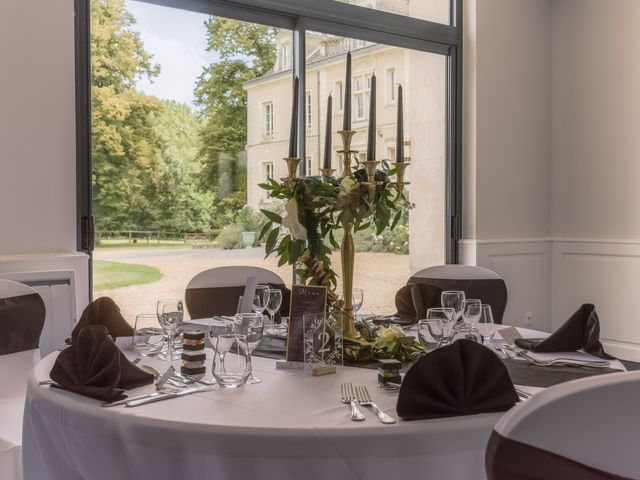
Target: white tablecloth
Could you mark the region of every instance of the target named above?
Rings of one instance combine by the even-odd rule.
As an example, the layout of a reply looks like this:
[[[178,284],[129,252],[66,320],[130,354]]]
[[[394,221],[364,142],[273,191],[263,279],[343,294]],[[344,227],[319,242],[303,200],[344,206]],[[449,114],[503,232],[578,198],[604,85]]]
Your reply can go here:
[[[484,450],[493,426],[501,414],[487,414],[382,425],[370,410],[363,409],[367,420],[358,424],[349,420],[349,407],[337,401],[340,382],[366,385],[376,402],[388,413],[397,418],[395,407],[398,394],[377,388],[377,370],[341,367],[336,375],[314,377],[302,371],[276,370],[274,360],[254,357],[254,372],[264,382],[232,390],[219,389],[134,408],[101,408],[98,401],[54,388],[38,386],[38,380],[47,379],[55,358],[55,352],[41,361],[31,374],[26,401],[23,439],[24,479],[29,480],[197,479],[208,478],[245,480],[250,478],[319,480],[419,478],[457,480],[484,478]],[[164,371],[167,363],[144,358],[142,362]],[[134,395],[154,390],[152,385],[129,392]]]

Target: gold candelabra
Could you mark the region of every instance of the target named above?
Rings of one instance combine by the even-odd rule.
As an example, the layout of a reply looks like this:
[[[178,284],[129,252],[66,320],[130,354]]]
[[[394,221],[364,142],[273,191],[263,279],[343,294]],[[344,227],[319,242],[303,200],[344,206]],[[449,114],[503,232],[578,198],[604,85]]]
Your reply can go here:
[[[396,174],[396,182],[392,182],[396,187],[397,194],[396,199],[397,201],[401,197],[405,186],[410,184],[410,182],[405,182],[404,179],[405,171],[409,164],[408,162],[404,162],[400,163],[394,163],[394,165],[398,170]]]
[[[292,189],[295,185],[295,182],[297,178],[297,172],[298,166],[302,159],[297,157],[287,157],[283,158],[287,163],[288,176],[280,179],[287,187]]]
[[[359,152],[356,150],[352,150],[351,145],[352,139],[356,132],[353,130],[342,130],[337,132],[341,137],[343,145],[343,149],[337,152],[343,154],[343,165],[341,178],[351,176],[351,158],[353,154],[357,154]]]
[[[334,173],[337,170],[330,168],[322,168],[321,170],[320,168],[321,175],[325,177],[331,177]]]

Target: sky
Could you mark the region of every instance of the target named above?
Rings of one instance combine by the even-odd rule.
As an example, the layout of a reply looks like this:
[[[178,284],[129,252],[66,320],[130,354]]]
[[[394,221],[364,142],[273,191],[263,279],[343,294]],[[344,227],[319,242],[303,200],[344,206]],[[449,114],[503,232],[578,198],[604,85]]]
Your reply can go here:
[[[137,23],[134,27],[139,33],[145,48],[153,57],[152,61],[161,65],[161,74],[151,82],[147,79],[138,80],[138,88],[143,92],[160,98],[173,100],[193,106],[194,97],[193,92],[196,80],[205,66],[211,63],[214,58],[213,54],[206,51],[206,30],[204,24],[206,15],[129,0],[125,0],[126,8],[136,17]]]

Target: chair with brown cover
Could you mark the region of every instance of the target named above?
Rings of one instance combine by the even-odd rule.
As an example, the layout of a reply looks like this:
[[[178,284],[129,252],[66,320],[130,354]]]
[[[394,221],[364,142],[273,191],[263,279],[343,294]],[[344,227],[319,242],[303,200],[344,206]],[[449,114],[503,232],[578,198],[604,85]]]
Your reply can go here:
[[[226,315],[233,315],[237,313],[238,298],[243,295],[244,290],[248,277],[255,276],[258,284],[267,284],[274,288],[280,289],[283,293],[283,299],[280,314],[286,316],[289,310],[290,290],[285,286],[282,278],[274,272],[260,267],[244,266],[225,266],[212,268],[199,273],[191,279],[187,286],[185,294],[185,304],[190,317],[194,319]]]

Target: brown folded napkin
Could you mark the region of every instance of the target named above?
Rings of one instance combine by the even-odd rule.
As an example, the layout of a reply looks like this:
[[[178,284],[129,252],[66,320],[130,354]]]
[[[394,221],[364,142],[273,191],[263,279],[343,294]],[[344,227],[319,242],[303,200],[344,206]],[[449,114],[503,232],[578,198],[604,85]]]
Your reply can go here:
[[[399,392],[397,407],[398,416],[406,420],[427,419],[507,410],[518,401],[518,396],[503,363],[491,350],[473,341],[461,339],[448,346],[436,350],[426,355],[413,365],[406,374]]]
[[[50,373],[50,378],[64,389],[83,395],[109,402],[127,398],[123,391],[152,383],[154,379],[153,375],[142,370],[131,363],[120,350],[109,335],[106,327],[98,325],[88,325],[80,330],[74,343],[59,354]]]
[[[133,336],[134,330],[128,323],[121,314],[118,305],[109,297],[102,297],[93,301],[85,308],[80,319],[72,332],[71,341],[66,343],[73,343],[78,335],[82,328],[88,325],[101,325],[107,328],[108,332],[113,338]]]
[[[565,323],[546,339],[541,340],[521,339],[517,339],[515,343],[521,348],[527,349],[538,353],[561,352],[566,352],[575,351],[581,349],[590,354],[605,359],[611,359],[615,358],[606,353],[599,339],[600,328],[599,327],[599,318],[593,304],[583,304]]]

